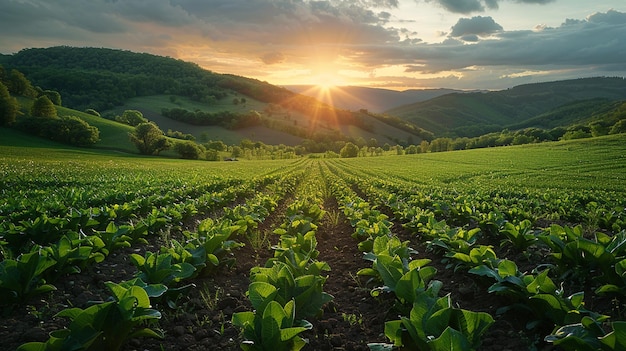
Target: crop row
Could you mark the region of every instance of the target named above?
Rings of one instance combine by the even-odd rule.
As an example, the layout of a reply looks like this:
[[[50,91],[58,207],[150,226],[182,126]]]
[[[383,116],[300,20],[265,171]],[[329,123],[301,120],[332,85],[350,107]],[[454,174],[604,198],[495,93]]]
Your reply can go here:
[[[225,208],[225,214],[218,220],[206,219],[202,221],[195,232],[183,231],[184,241],[171,240],[168,245],[160,248],[159,252],[146,251],[144,255],[132,253],[129,258],[137,269],[134,279],[119,283],[107,282],[106,285],[111,294],[111,300],[96,304],[85,309],[72,308],[61,311],[57,316],[70,318],[70,323],[67,328],[51,333],[50,339],[46,343],[35,342],[22,345],[19,350],[63,350],[76,348],[102,350],[118,350],[128,339],[136,337],[162,337],[163,335],[157,330],[146,327],[146,323],[158,320],[161,316],[161,312],[151,308],[154,304],[166,308],[175,308],[180,297],[196,286],[190,280],[197,277],[212,274],[218,266],[233,263],[232,250],[243,245],[237,241],[238,237],[248,234],[276,208],[276,204],[294,185],[301,172],[293,172],[277,182],[269,185],[265,191],[259,193],[245,202],[232,208]]]
[[[476,349],[481,343],[481,337],[494,321],[491,316],[483,312],[475,312],[454,307],[450,294],[439,296],[443,283],[433,279],[437,271],[434,267],[429,266],[430,260],[411,258],[418,253],[410,248],[407,242],[402,242],[391,230],[392,223],[387,220],[387,216],[355,194],[344,180],[327,171],[326,176],[333,185],[333,191],[341,208],[355,230],[352,235],[358,242],[359,249],[364,252],[364,259],[370,261],[373,267],[360,270],[357,274],[366,277],[376,285],[371,292],[372,296],[378,296],[383,293],[392,293],[395,297],[395,309],[401,319],[385,322],[384,333],[393,344],[377,343],[369,343],[371,350],[390,350],[394,347],[425,350]]]
[[[508,297],[511,304],[500,309],[500,314],[517,308],[532,316],[526,327],[531,329],[543,324],[553,325],[553,333],[544,339],[567,349],[580,349],[581,345],[586,345],[587,349],[620,349],[619,336],[625,331],[626,321],[613,321],[606,332],[609,316],[585,309],[583,292],[566,295],[562,287],[566,280],[595,285],[597,294],[624,296],[624,267],[626,263],[626,231],[622,229],[623,212],[617,215],[618,220],[612,222],[610,228],[622,230],[616,233],[595,232],[591,239],[586,236],[581,225],[571,227],[554,224],[545,229],[535,228],[532,223],[537,219],[529,207],[501,209],[508,208],[495,202],[480,202],[474,195],[450,197],[436,191],[427,193],[415,191],[415,187],[403,188],[402,182],[392,182],[369,176],[349,174],[346,170],[335,168],[335,172],[340,174],[379,204],[388,208],[423,242],[428,250],[436,251],[449,263],[448,267],[457,270],[464,270],[479,277],[482,283],[492,280],[486,292]],[[519,271],[515,262],[497,256],[493,246],[478,244],[485,241],[496,242],[501,247],[519,251],[530,257],[533,252],[546,252],[551,260],[547,262],[540,262],[530,274]],[[558,280],[556,284],[550,277]]]
[[[316,234],[318,226],[325,214],[322,208],[322,198],[318,190],[323,184],[310,165],[307,174],[296,194],[296,198],[285,210],[285,221],[273,232],[280,237],[277,245],[272,247],[274,254],[272,258],[268,259],[263,267],[253,267],[250,272],[250,283],[247,293],[254,311],[236,312],[232,318],[233,325],[241,328],[244,340],[241,344],[242,350],[299,350],[306,345],[306,341],[299,335],[313,326],[306,319],[319,315],[323,306],[334,298],[322,289],[327,277],[322,274],[331,269],[326,262],[316,260],[318,256]]]

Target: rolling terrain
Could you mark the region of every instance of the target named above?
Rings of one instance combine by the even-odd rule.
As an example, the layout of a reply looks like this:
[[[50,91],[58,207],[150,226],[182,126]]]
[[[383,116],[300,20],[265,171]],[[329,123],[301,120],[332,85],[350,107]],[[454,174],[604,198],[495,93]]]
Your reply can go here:
[[[350,86],[338,86],[327,89],[321,89],[315,86],[309,85],[289,85],[284,87],[297,93],[313,97],[323,102],[342,109],[355,110],[365,109],[375,113],[381,113],[387,110],[404,105],[425,101],[439,96],[462,91],[451,89],[412,89],[401,91],[377,88]]]
[[[581,79],[522,85],[505,90],[489,92],[455,93],[444,95],[425,101],[389,109],[385,113],[405,119],[439,136],[443,135],[472,137],[514,126],[523,125],[524,121],[531,119],[577,101],[593,99],[622,100],[626,99],[626,80],[622,78],[585,78]],[[564,124],[556,123],[560,126],[566,126],[572,122],[565,119]]]
[[[0,62],[7,70],[16,69],[23,73],[34,85],[59,92],[63,99],[63,105],[76,110],[95,109],[104,116],[112,117],[126,109],[137,109],[160,125],[163,130],[172,129],[192,134],[198,139],[204,134],[211,138],[233,143],[248,138],[271,144],[283,144],[295,145],[306,139],[331,141],[375,138],[382,144],[386,142],[396,144],[395,140],[420,139],[419,133],[411,132],[419,128],[403,130],[387,125],[377,129],[380,123],[366,114],[352,112],[334,107],[312,98],[257,80],[230,74],[220,74],[203,69],[195,64],[166,57],[119,50],[92,48],[52,47],[44,49],[25,49],[13,55],[2,55]],[[230,118],[239,119],[256,113],[260,118],[234,126],[230,123],[206,120],[201,123],[187,123],[183,125],[167,121],[162,112],[164,108],[209,113],[216,119],[226,115]]]

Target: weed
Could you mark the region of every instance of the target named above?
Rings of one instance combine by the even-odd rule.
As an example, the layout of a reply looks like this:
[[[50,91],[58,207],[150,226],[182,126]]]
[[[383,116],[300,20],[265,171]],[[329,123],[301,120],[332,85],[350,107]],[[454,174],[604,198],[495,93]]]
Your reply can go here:
[[[206,306],[208,310],[214,310],[217,308],[220,297],[223,293],[223,288],[219,287],[216,289],[214,293],[211,293],[209,286],[205,284],[201,290],[200,288],[200,295],[202,300]]]
[[[363,323],[363,318],[362,314],[357,315],[355,314],[350,314],[342,313],[342,317],[344,321],[349,323],[351,327],[352,326],[361,326]]]
[[[253,249],[258,250],[268,248],[270,248],[271,244],[269,238],[268,232],[266,231],[253,230],[248,234],[246,236],[250,244]]]
[[[340,219],[340,211],[336,210],[331,210],[327,211],[327,216],[329,223],[331,227],[335,227],[338,226]]]

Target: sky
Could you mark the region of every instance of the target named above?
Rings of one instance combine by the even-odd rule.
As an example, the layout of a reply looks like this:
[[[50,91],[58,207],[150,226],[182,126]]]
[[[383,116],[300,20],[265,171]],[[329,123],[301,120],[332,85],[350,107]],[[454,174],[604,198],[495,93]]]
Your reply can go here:
[[[228,73],[254,78],[280,86],[299,84],[367,86],[400,90],[428,88],[483,89],[497,90],[528,83],[597,76],[626,76],[626,0],[328,0],[324,1],[290,0],[0,0],[0,54],[11,54],[23,49],[64,45],[82,47],[102,47],[150,53],[190,61],[216,73]]]

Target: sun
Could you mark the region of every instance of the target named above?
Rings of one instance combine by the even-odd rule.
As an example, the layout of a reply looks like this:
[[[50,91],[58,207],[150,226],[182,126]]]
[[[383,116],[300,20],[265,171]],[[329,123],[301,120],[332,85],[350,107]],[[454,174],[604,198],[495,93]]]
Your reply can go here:
[[[320,92],[326,92],[330,91],[334,89],[338,86],[342,85],[341,78],[335,74],[325,73],[324,74],[320,74],[314,77],[312,83]]]
[[[337,86],[334,83],[330,82],[320,82],[316,84],[316,88],[321,91],[324,92],[332,90]]]

